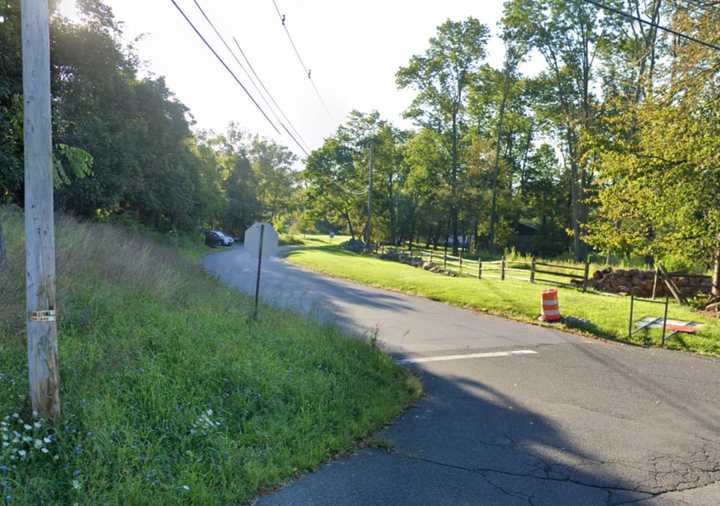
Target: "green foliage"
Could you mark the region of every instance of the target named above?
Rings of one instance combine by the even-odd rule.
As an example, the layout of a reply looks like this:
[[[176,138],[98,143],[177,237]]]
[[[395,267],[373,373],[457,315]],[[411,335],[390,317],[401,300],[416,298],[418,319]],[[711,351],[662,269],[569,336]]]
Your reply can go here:
[[[162,78],[139,78],[139,56],[119,42],[122,32],[109,7],[99,0],[85,0],[78,4],[83,22],[74,24],[56,14],[51,19],[51,67],[53,94],[54,173],[58,206],[79,216],[89,218],[134,220],[161,231],[196,231],[200,228],[223,227],[238,235],[251,223],[261,219],[271,220],[293,211],[297,186],[293,166],[298,159],[284,147],[256,136],[252,137],[231,125],[226,135],[191,133],[187,108],[173,96]],[[11,0],[0,5],[0,14],[4,19],[0,31],[0,166],[0,202],[23,203],[22,94],[19,21],[20,17],[19,0]]]
[[[329,456],[352,449],[358,440],[379,429],[418,395],[418,383],[387,356],[362,341],[345,337],[338,330],[302,319],[295,314],[263,307],[260,322],[250,323],[251,299],[225,288],[170,248],[148,239],[147,235],[104,224],[82,224],[60,215],[58,222],[58,295],[63,417],[57,425],[35,427],[26,403],[27,382],[26,349],[22,333],[23,319],[22,214],[0,209],[0,220],[9,237],[9,269],[0,275],[0,421],[9,414],[11,427],[34,439],[0,451],[0,494],[13,504],[242,504],[300,472],[312,469]]]
[[[60,156],[53,159],[54,177],[54,183],[56,191],[60,187],[71,184],[75,180],[84,178],[92,175],[92,169],[94,158],[86,151],[82,149],[73,147],[63,144],[56,144],[56,149]],[[66,170],[66,166],[69,170],[70,174]]]

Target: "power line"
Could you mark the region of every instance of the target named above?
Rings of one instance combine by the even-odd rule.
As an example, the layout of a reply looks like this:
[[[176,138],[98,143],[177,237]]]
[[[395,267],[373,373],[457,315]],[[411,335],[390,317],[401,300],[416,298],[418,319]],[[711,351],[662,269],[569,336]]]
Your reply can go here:
[[[192,0],[206,21],[231,55],[238,65],[243,71],[257,92],[275,117],[276,120],[289,136],[298,146],[305,155],[309,156],[308,152],[297,140],[278,117],[274,110],[248,72],[242,64],[233,50],[226,41],[216,26],[199,4],[197,0]]]
[[[694,42],[709,48],[720,51],[720,46],[698,39],[694,37],[663,26],[633,15],[610,6],[601,3],[594,0],[584,0],[585,2],[593,5],[599,8],[619,15],[626,18],[648,25],[692,42]]]
[[[269,98],[293,131],[307,148],[308,147],[307,143],[299,132],[294,126],[267,88],[259,76],[235,37],[233,37],[233,41],[234,41],[243,58],[258,82]]]
[[[276,0],[272,0],[276,11],[281,21],[281,23],[295,53],[299,62],[312,86],[314,91],[330,119],[333,119],[332,115],[320,92],[312,78],[311,71],[305,64],[297,47],[286,25],[286,16],[281,13]]]
[[[171,2],[186,21],[192,28],[196,34],[224,67],[246,94],[268,122],[280,136],[280,132],[265,112],[234,73],[225,62],[218,54],[215,50],[199,31],[176,2],[175,0],[170,0]]]

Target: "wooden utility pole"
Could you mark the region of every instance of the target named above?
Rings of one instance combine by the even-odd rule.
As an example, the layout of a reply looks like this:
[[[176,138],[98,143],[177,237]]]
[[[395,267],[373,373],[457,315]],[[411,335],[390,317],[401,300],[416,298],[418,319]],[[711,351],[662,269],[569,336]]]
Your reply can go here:
[[[55,419],[60,412],[55,282],[55,261],[51,121],[51,109],[48,0],[22,0],[22,37],[24,125],[25,203],[26,254],[26,288],[29,380],[32,409],[46,419]]]
[[[368,161],[368,196],[367,213],[368,215],[367,220],[366,233],[365,240],[366,244],[370,244],[371,239],[372,225],[372,199],[373,177],[373,145],[371,142],[369,146]]]

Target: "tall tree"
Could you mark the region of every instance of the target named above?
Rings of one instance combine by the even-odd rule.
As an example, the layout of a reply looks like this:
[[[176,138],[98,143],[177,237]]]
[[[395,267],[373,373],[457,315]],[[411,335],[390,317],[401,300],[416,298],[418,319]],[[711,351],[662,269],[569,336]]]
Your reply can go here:
[[[459,193],[461,148],[460,141],[465,124],[465,116],[467,101],[467,88],[475,77],[486,55],[486,46],[489,35],[489,28],[472,17],[462,21],[447,21],[438,27],[436,35],[430,39],[429,47],[423,54],[413,56],[407,66],[403,67],[397,72],[396,81],[400,88],[413,87],[418,93],[406,113],[407,117],[412,118],[421,126],[434,130],[444,138],[447,150],[450,154],[450,165],[445,174],[451,190],[449,206],[450,212],[450,230],[453,240],[453,250],[456,254],[458,249],[459,213]]]
[[[549,78],[553,84],[556,107],[556,122],[564,144],[564,155],[568,166],[572,215],[572,226],[575,256],[579,259],[585,256],[585,249],[581,240],[582,226],[587,217],[586,196],[590,175],[586,166],[586,149],[582,143],[583,137],[591,132],[595,118],[594,113],[596,102],[592,87],[594,68],[599,49],[605,45],[616,28],[618,21],[613,17],[607,17],[598,13],[597,8],[581,0],[511,0],[506,3],[503,23],[509,37],[539,51],[547,64]]]

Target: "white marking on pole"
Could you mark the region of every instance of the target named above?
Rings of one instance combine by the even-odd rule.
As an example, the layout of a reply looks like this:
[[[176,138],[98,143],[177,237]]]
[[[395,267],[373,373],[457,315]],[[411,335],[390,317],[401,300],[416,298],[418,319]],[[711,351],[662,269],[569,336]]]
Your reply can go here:
[[[515,355],[530,355],[537,354],[537,352],[532,350],[515,350],[511,351],[489,352],[458,355],[453,355],[430,357],[410,358],[401,360],[400,363],[421,363],[467,359],[478,358],[488,358],[505,357]]]

